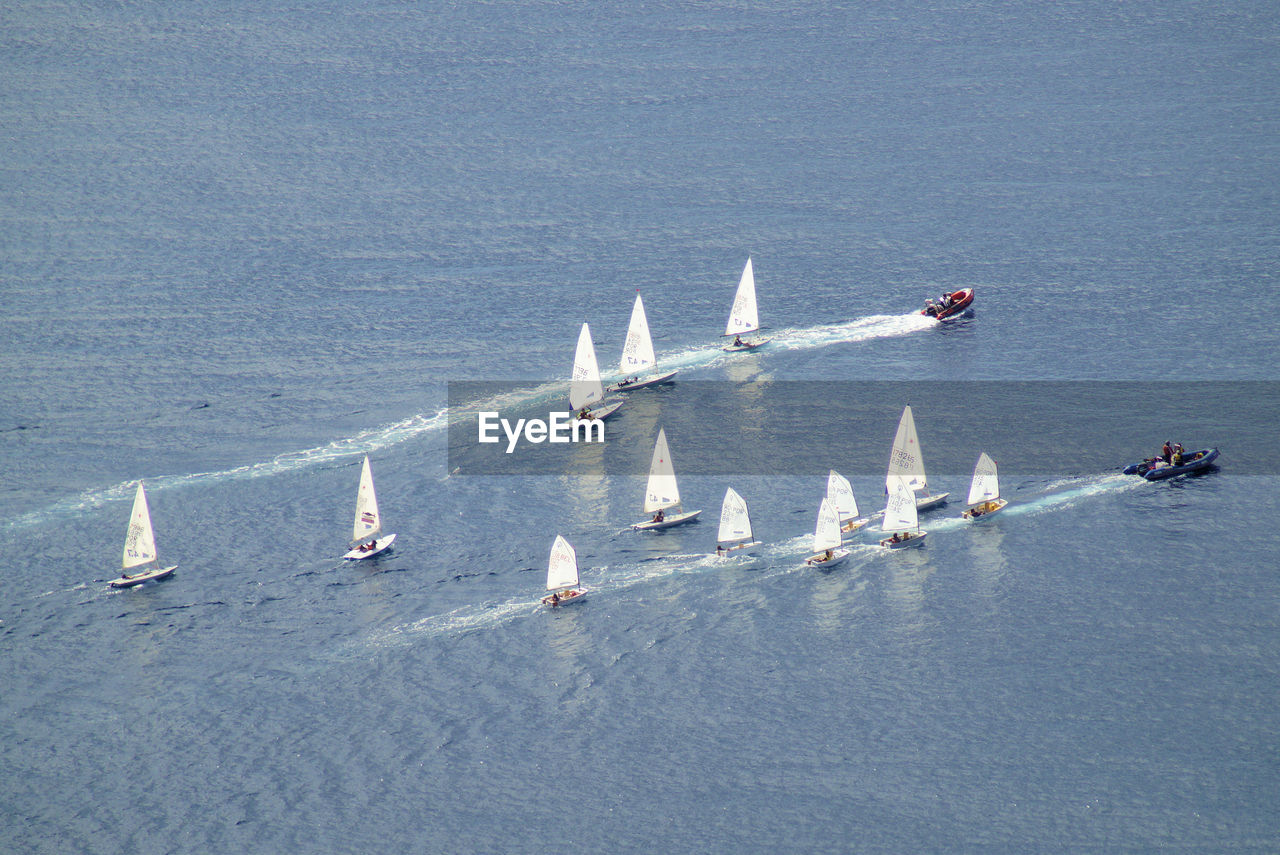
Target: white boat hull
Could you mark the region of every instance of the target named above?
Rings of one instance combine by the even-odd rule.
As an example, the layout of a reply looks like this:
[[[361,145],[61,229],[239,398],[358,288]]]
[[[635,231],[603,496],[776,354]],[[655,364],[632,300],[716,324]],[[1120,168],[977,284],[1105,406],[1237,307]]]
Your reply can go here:
[[[589,418],[585,421],[596,420],[604,420],[618,411],[623,405],[624,401],[615,401],[613,402],[602,402],[594,407],[589,408]]]
[[[963,518],[970,521],[979,521],[985,519],[1001,510],[1009,503],[1001,498],[966,510],[962,514]]]
[[[124,575],[108,582],[109,587],[116,588],[126,588],[136,586],[151,581],[167,578],[176,570],[177,564],[164,568],[157,568],[132,575]]]
[[[890,538],[884,538],[879,541],[880,546],[890,549],[899,549],[915,547],[923,545],[927,532],[923,531],[917,532],[909,532],[905,538],[895,541]]]
[[[577,588],[556,592],[558,599],[552,599],[556,594],[549,594],[541,599],[541,604],[555,607],[572,604],[584,600],[587,594],[587,589],[583,588]]]
[[[771,340],[767,338],[752,342],[744,342],[740,345],[730,345],[723,348],[724,352],[744,352],[756,349],[769,342]]]
[[[825,569],[833,568],[841,563],[851,555],[850,550],[842,548],[834,549],[830,558],[826,558],[824,553],[816,554],[806,559],[806,564],[810,566]]]
[[[942,493],[916,497],[916,506],[917,512],[931,509],[946,503],[950,493]]]
[[[740,555],[748,554],[746,551],[762,545],[761,541],[750,541],[735,544],[731,546],[718,546],[716,555],[722,557],[736,557]]]
[[[700,515],[701,509],[689,512],[666,515],[662,521],[658,522],[651,520],[645,522],[633,524],[632,529],[637,531],[648,530],[655,530],[668,528],[692,521]]]
[[[637,379],[630,382],[624,381],[607,387],[606,391],[625,393],[640,389],[672,382],[674,377],[678,373],[677,369],[663,374],[657,374]]]
[[[396,534],[391,534],[376,539],[377,545],[377,549],[367,550],[363,550],[359,547],[354,548],[342,556],[347,560],[360,560],[370,558],[379,555],[391,548],[392,544],[396,538]]]

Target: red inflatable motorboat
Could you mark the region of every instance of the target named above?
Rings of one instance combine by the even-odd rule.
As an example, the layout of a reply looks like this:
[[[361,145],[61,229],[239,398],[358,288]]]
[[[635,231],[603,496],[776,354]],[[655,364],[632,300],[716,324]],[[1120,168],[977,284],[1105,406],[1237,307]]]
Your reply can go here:
[[[945,294],[937,301],[929,299],[921,313],[942,320],[962,314],[972,303],[974,298],[974,292],[971,287]]]

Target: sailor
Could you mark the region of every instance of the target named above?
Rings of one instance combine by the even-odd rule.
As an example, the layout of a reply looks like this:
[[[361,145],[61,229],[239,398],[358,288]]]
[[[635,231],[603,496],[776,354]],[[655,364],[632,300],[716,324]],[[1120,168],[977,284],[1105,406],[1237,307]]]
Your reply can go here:
[[[736,347],[740,347],[745,345],[741,340],[740,335],[735,335],[735,339],[731,346]]]
[[[555,607],[559,605],[560,599],[558,592],[553,592],[549,600],[550,606]]]
[[[1171,463],[1173,452],[1173,448],[1170,441],[1166,441],[1162,448],[1161,457],[1165,463]]]

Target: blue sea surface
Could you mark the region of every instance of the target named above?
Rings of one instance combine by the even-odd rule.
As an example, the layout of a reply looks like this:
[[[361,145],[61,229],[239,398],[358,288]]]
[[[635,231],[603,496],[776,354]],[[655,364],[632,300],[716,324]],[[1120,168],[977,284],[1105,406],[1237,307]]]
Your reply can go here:
[[[1280,684],[1279,475],[1229,442],[1242,431],[1238,381],[1274,381],[1280,330],[1271,309],[1280,279],[1280,7],[1270,4],[659,2],[616,7],[577,2],[292,4],[268,8],[219,0],[69,4],[20,0],[0,11],[0,657],[0,852],[43,852],[1280,851]],[[1196,379],[1196,407],[1111,462],[1080,461],[999,407],[964,436],[915,411],[925,460],[1044,457],[1036,471],[1002,473],[1008,509],[976,526],[959,520],[969,473],[935,465],[929,483],[952,502],[922,516],[926,546],[889,555],[875,546],[878,524],[850,538],[851,560],[827,573],[803,565],[826,478],[808,471],[766,471],[770,451],[726,449],[716,388],[742,388],[744,421],[794,424],[788,443],[850,476],[864,514],[880,511],[889,447],[906,395],[883,400],[883,431],[803,431],[840,411],[833,400],[782,413],[749,396],[767,383],[924,383],[1147,380],[1161,397]],[[675,385],[637,392],[607,425],[610,454],[582,446],[545,474],[473,474],[451,464],[449,384],[494,380],[518,391],[494,405],[548,406],[566,391],[579,327],[588,321],[602,366],[614,371],[635,293],[643,295],[660,363],[681,369]],[[684,504],[702,519],[661,533],[639,533],[647,463],[664,413],[680,411],[684,427],[668,434]],[[180,565],[169,581],[112,591],[137,481],[146,483],[161,561]],[[392,553],[344,564],[363,455],[370,455]],[[1153,484],[1118,473],[1168,440],[1221,448],[1220,471]],[[720,333],[748,256],[770,344],[752,354],[723,354]],[[745,496],[762,546],[751,567],[726,567],[711,555],[725,488]],[[588,599],[554,612],[538,606],[555,535],[575,545]],[[942,326],[917,314],[925,298],[965,286],[976,290],[973,316]],[[1062,400],[1099,448],[1115,442],[1117,424]]]

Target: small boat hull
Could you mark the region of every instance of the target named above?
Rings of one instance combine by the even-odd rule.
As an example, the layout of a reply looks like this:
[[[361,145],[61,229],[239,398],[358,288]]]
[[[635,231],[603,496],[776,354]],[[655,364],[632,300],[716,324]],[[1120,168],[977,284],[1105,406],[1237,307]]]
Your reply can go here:
[[[850,533],[858,531],[870,522],[869,518],[855,518],[842,523],[841,528],[841,533]]]
[[[806,565],[822,569],[831,569],[843,563],[851,554],[850,550],[842,548],[834,549],[830,558],[825,558],[825,552],[811,556],[805,560]]]
[[[941,493],[916,497],[916,510],[919,512],[932,509],[946,503],[950,493]]]
[[[390,549],[396,537],[396,534],[391,534],[377,539],[377,549],[363,549],[359,547],[354,548],[342,556],[346,560],[361,560],[374,557],[383,553]]]
[[[629,381],[625,380],[606,388],[606,392],[615,392],[626,393],[640,389],[673,382],[673,378],[679,372],[675,370],[661,374],[657,374]]]
[[[976,521],[985,519],[1007,506],[1008,502],[1002,499],[996,499],[965,510],[962,514],[963,518],[970,521]]]
[[[1184,474],[1191,474],[1209,469],[1220,454],[1218,448],[1208,448],[1184,456],[1184,461],[1181,465],[1166,464],[1161,460],[1140,462],[1124,468],[1124,474],[1138,474],[1149,480],[1161,480]]]
[[[613,402],[602,402],[596,406],[588,409],[589,417],[584,421],[599,420],[604,420],[618,411],[623,405],[624,401],[615,401]]]
[[[573,604],[585,600],[587,593],[587,589],[583,588],[577,588],[557,592],[546,596],[541,599],[541,604],[552,607],[556,607]]]
[[[916,547],[923,545],[927,532],[923,531],[916,532],[907,532],[905,537],[901,537],[896,541],[891,538],[884,538],[879,541],[880,546],[892,550]]]
[[[693,521],[700,515],[701,510],[668,515],[660,522],[649,521],[633,524],[632,529],[637,531],[666,529],[678,525]]]
[[[965,288],[948,294],[950,299],[946,307],[928,306],[921,310],[920,314],[932,316],[940,320],[945,320],[957,317],[965,313],[973,303],[974,293],[972,288]]]
[[[116,588],[125,588],[137,586],[146,582],[160,580],[168,577],[176,570],[177,564],[163,568],[158,568],[148,571],[131,575],[124,575],[108,582],[109,587]]]
[[[724,352],[745,352],[754,350],[771,341],[767,338],[752,342],[744,342],[739,345],[730,345],[723,348]]]

